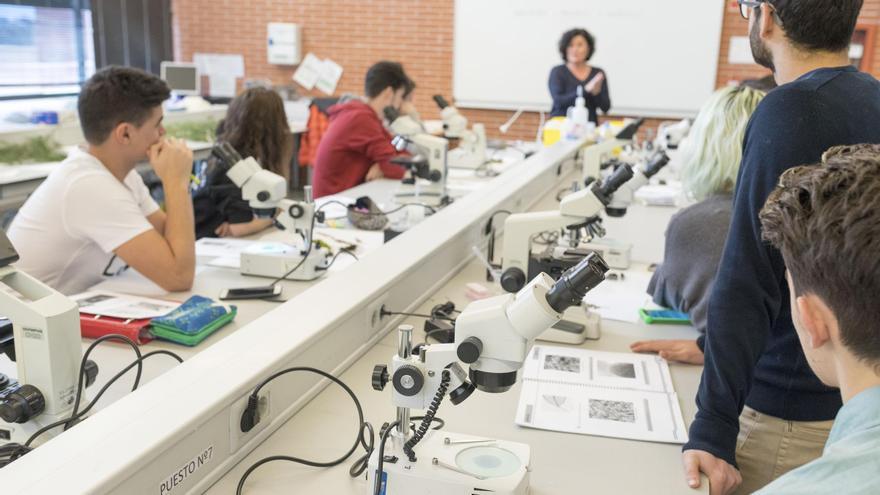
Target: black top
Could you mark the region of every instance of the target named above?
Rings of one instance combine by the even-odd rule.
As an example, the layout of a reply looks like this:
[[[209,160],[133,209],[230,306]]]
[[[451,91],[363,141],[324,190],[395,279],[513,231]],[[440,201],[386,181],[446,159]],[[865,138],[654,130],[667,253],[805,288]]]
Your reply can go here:
[[[209,237],[216,237],[215,231],[222,223],[227,222],[233,224],[250,222],[253,218],[253,213],[247,201],[243,200],[240,189],[226,176],[226,170],[216,164],[212,157],[207,164],[207,169],[203,183],[193,196],[193,203],[195,219],[196,238]]]
[[[607,113],[611,106],[607,74],[600,68],[592,67],[585,80],[579,80],[564,64],[554,67],[551,71],[548,84],[553,101],[551,112],[551,117],[566,116],[568,108],[574,105],[577,94],[577,88],[582,87],[599,74],[603,74],[605,78],[602,84],[602,89],[598,95],[593,95],[584,90],[585,103],[589,114],[589,120],[598,124],[597,109],[600,109],[603,113]]]
[[[703,349],[710,295],[721,258],[731,218],[732,200],[731,195],[716,195],[684,209],[672,217],[666,231],[664,260],[654,273],[647,290],[656,304],[689,314],[692,324],[701,334],[697,341],[699,348]]]
[[[791,167],[820,161],[822,153],[832,146],[862,143],[880,143],[880,83],[871,76],[857,71],[854,67],[817,69],[770,92],[758,106],[746,130],[730,228],[710,302],[705,347],[705,366],[697,398],[698,412],[690,428],[690,441],[683,448],[704,450],[735,465],[735,450],[739,426],[738,417],[745,403],[760,412],[785,420],[814,421],[833,419],[841,405],[839,391],[822,384],[809,367],[792,323],[788,288],[781,253],[762,241],[758,214],[782,172]]]

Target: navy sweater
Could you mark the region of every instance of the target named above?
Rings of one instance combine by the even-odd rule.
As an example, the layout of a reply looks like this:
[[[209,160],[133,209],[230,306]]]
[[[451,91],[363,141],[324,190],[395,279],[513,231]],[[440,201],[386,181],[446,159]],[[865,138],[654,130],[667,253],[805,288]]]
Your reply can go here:
[[[795,166],[819,162],[824,151],[835,145],[880,142],[880,82],[852,67],[818,69],[770,92],[756,110],[746,130],[730,228],[709,306],[704,369],[697,397],[698,412],[690,428],[690,442],[683,448],[704,450],[734,465],[739,415],[745,404],[760,412],[787,420],[814,421],[833,419],[841,405],[839,391],[823,385],[809,368],[792,322],[788,289],[782,255],[761,240],[759,213],[782,172]]]
[[[611,106],[609,89],[607,76],[602,69],[592,67],[585,80],[580,80],[563,64],[553,68],[550,74],[548,84],[553,101],[553,106],[551,110],[551,117],[566,116],[568,108],[574,105],[577,94],[577,88],[583,86],[601,73],[605,76],[600,93],[595,96],[583,90],[585,102],[589,115],[589,120],[598,124],[597,108],[606,114]]]

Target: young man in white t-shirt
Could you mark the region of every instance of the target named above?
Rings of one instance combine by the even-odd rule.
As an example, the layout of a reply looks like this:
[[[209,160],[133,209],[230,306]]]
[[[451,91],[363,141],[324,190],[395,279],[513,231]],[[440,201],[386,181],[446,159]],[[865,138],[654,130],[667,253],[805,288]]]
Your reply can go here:
[[[95,74],[83,87],[78,100],[79,119],[87,144],[81,149],[76,149],[37,189],[20,210],[9,229],[8,236],[21,257],[15,267],[36,277],[65,294],[81,292],[128,265],[169,291],[187,290],[192,286],[195,265],[193,208],[188,188],[192,167],[192,153],[183,141],[164,137],[162,104],[171,93],[164,81],[143,71],[130,68],[110,67]],[[166,211],[162,211],[150,195],[135,166],[147,158],[164,187]]]

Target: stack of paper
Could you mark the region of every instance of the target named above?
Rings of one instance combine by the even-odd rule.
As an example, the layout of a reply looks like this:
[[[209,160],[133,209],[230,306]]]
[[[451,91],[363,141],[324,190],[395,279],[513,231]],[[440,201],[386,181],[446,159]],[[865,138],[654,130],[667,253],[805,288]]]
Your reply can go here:
[[[635,323],[639,320],[638,310],[650,303],[650,297],[646,292],[652,273],[642,269],[611,272],[617,277],[606,274],[606,280],[590,291],[584,298],[584,303],[592,306],[601,317],[605,319]]]
[[[516,416],[516,424],[528,427],[582,434],[650,441],[674,443],[686,443],[687,436],[677,395],[674,391],[667,363],[659,357],[636,354],[593,351],[571,348],[534,346],[524,364],[522,389]]]

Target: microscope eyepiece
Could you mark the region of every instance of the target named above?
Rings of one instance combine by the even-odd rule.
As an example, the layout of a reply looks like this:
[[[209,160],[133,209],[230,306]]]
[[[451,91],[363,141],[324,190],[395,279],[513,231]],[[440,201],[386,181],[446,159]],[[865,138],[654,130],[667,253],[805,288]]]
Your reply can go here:
[[[634,175],[632,168],[629,164],[623,164],[606,180],[593,184],[593,193],[606,205],[610,202],[613,195],[619,188],[630,180]]]
[[[662,150],[654,154],[644,168],[644,172],[645,177],[650,178],[657,174],[660,170],[668,164],[670,160],[669,156]]]
[[[546,295],[547,302],[558,313],[564,312],[567,308],[578,305],[586,294],[605,279],[605,274],[609,269],[608,265],[600,255],[594,252],[587,256],[579,263],[565,272]]]
[[[447,100],[441,95],[438,94],[433,96],[433,99],[438,106],[441,110],[444,109],[449,106],[449,104]]]

